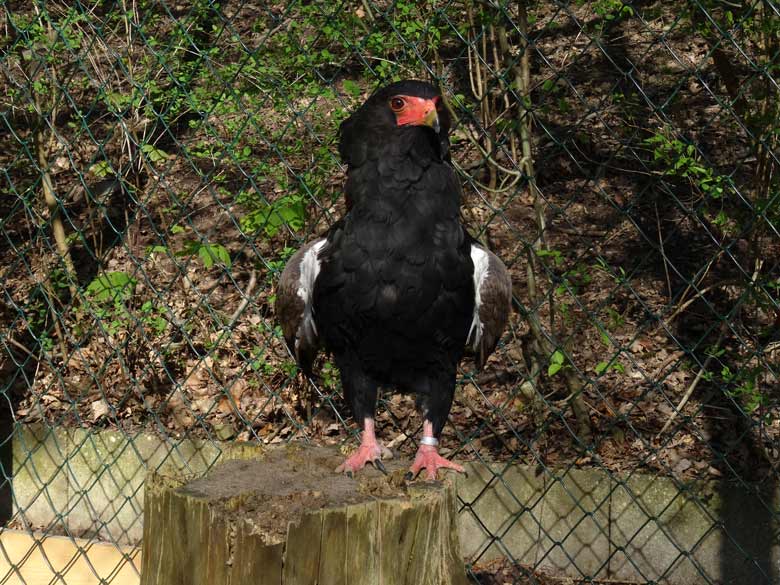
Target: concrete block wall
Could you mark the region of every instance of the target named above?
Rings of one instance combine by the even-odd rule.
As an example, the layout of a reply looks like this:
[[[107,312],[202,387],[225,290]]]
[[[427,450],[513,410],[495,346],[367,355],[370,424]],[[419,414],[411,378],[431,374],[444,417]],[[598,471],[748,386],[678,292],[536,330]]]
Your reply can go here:
[[[460,522],[461,543],[465,559],[510,556],[527,566],[550,568],[575,578],[672,585],[716,584],[729,585],[774,585],[780,583],[780,487],[765,486],[760,490],[723,481],[682,483],[671,478],[642,473],[615,475],[601,469],[548,470],[537,474],[533,466],[470,463],[467,467],[469,476],[460,480],[458,492],[463,504]]]
[[[543,470],[525,465],[471,462],[467,466],[468,475],[459,478],[458,491],[461,502],[460,537],[465,560],[484,560],[505,556],[533,568],[546,568],[574,577],[669,585],[770,585],[780,582],[780,547],[778,536],[779,486],[764,486],[760,491],[719,481],[682,484],[674,479],[639,473],[618,476],[599,469]],[[26,527],[125,544],[138,543],[142,536],[144,478],[148,469],[165,473],[201,475],[228,451],[239,446],[208,441],[164,439],[144,432],[129,436],[119,431],[53,430],[42,425],[20,426],[13,440],[13,495],[15,520]]]

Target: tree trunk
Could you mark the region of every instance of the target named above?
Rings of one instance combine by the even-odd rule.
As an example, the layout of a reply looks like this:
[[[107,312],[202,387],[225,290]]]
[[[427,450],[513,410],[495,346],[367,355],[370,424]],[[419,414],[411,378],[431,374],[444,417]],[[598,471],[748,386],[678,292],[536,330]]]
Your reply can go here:
[[[384,476],[372,468],[359,472],[354,480],[333,472],[343,456],[334,448],[289,446],[266,450],[255,460],[225,460],[204,477],[193,481],[151,474],[147,481],[145,496],[142,585],[219,585],[223,584],[284,585],[463,585],[467,584],[457,531],[455,486],[452,480],[405,483],[406,462],[386,461],[389,475]]]

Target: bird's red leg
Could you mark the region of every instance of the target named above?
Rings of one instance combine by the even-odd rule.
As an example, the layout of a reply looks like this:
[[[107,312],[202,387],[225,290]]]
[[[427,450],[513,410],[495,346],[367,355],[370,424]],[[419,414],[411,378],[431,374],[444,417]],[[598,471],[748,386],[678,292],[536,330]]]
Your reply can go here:
[[[345,473],[350,476],[355,472],[363,468],[366,464],[370,462],[380,471],[385,472],[381,459],[383,454],[383,447],[378,442],[375,435],[374,426],[374,420],[368,417],[364,419],[364,428],[361,438],[361,443],[357,451],[345,460],[335,471],[338,473]]]
[[[423,427],[423,440],[419,447],[414,461],[406,478],[413,478],[417,476],[422,469],[426,469],[428,479],[435,481],[438,469],[443,468],[451,469],[458,472],[465,472],[463,467],[439,455],[436,446],[438,442],[433,435],[433,424],[426,420]]]

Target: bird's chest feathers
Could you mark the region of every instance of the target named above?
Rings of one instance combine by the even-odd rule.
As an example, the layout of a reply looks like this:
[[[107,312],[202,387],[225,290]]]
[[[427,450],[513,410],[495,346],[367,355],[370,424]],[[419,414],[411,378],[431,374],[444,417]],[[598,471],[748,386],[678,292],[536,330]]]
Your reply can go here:
[[[374,230],[385,230],[393,233],[404,232],[416,239],[430,237],[433,230],[442,230],[441,221],[449,223],[458,216],[460,202],[459,191],[453,179],[453,170],[443,162],[427,159],[417,160],[408,153],[401,155],[385,153],[356,169],[351,169],[347,184],[347,193],[353,205],[350,215],[352,223]]]
[[[423,171],[417,181],[401,181],[394,177],[386,181],[380,176],[373,185],[369,184],[363,196],[357,200],[348,216],[345,227],[345,247],[351,248],[362,253],[364,261],[387,265],[402,262],[420,266],[427,262],[433,264],[440,262],[447,256],[463,255],[462,251],[464,235],[459,219],[458,192],[450,192],[438,181],[429,181],[425,173],[431,173],[429,169]]]
[[[442,163],[419,164],[402,157],[390,157],[376,161],[373,168],[353,170],[350,175],[350,193],[353,205],[345,220],[343,237],[340,243],[340,264],[348,284],[344,292],[359,311],[367,310],[382,319],[400,315],[413,315],[435,305],[443,295],[469,296],[465,289],[471,286],[470,274],[471,260],[464,243],[465,235],[459,220],[459,189],[450,174],[453,170]]]

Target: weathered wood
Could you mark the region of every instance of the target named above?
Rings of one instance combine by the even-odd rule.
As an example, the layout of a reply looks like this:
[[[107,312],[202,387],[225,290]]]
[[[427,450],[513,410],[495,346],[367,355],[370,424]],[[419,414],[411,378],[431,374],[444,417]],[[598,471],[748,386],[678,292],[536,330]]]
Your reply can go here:
[[[455,486],[453,481],[405,483],[402,478],[408,462],[390,461],[388,477],[368,468],[353,480],[332,472],[343,456],[333,448],[291,446],[255,453],[255,459],[223,462],[203,478],[191,480],[150,475],[147,481],[145,500],[142,585],[267,585],[463,585],[467,582],[461,557],[457,530]]]
[[[349,548],[345,537],[347,528],[347,509],[343,507],[334,509],[329,513],[324,515],[323,522],[322,541],[328,543],[328,554],[321,557],[319,577],[319,585],[339,585],[348,581],[347,560],[353,553]]]

